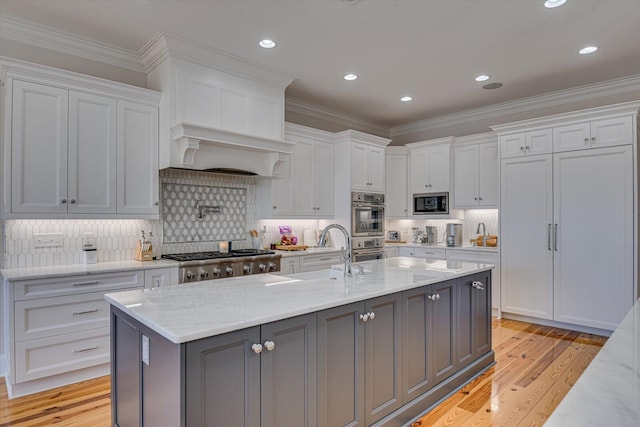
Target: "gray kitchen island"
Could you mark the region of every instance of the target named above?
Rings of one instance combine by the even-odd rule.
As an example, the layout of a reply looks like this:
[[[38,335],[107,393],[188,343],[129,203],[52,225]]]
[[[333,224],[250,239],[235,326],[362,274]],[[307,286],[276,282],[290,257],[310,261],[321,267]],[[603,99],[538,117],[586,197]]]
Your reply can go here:
[[[407,424],[492,365],[495,357],[491,347],[491,270],[493,265],[402,257],[358,263],[363,271],[346,278],[340,270],[326,270],[285,276],[266,274],[105,295],[111,305],[112,403],[114,425],[121,426],[245,426],[249,427],[348,426],[399,426]]]

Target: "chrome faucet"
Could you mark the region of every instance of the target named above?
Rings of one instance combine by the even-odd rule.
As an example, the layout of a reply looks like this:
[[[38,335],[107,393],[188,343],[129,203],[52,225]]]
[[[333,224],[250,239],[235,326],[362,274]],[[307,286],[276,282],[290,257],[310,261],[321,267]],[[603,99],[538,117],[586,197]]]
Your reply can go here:
[[[479,234],[480,234],[480,228],[482,225],[482,234],[483,246],[486,247],[487,241],[487,237],[486,228],[484,222],[479,222],[477,228],[476,233]]]
[[[352,272],[351,257],[351,240],[348,232],[343,226],[334,223],[327,226],[323,229],[319,238],[318,246],[325,247],[327,233],[334,228],[342,232],[345,238],[346,244],[346,249],[343,250],[343,255],[341,259],[345,262],[344,271],[344,276],[351,276]]]

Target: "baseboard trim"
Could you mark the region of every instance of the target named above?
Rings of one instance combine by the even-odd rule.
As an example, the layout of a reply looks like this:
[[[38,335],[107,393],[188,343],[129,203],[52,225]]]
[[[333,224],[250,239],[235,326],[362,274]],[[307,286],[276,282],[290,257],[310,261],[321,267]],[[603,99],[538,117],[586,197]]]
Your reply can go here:
[[[546,326],[555,327],[580,332],[592,334],[609,337],[614,331],[602,329],[567,323],[527,316],[502,311],[503,318],[536,324]]]

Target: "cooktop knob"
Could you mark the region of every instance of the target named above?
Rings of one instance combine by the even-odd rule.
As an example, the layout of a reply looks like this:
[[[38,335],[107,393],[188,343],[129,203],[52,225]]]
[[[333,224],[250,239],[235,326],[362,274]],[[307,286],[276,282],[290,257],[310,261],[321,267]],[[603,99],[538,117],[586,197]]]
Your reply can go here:
[[[229,276],[233,276],[234,272],[232,267],[226,267],[226,275]]]
[[[251,272],[251,266],[249,265],[245,265],[244,267],[243,265],[243,270],[244,274],[250,274]]]
[[[213,276],[215,277],[219,277],[221,272],[219,268],[214,267],[213,270]]]
[[[268,271],[275,271],[276,265],[275,263],[271,262],[269,262],[268,269]]]
[[[267,268],[268,267],[264,264],[259,264],[259,271],[261,272],[265,272]]]
[[[199,273],[200,273],[200,277],[203,278],[207,278],[209,274],[206,270],[202,269],[201,269]]]
[[[189,280],[193,280],[195,277],[195,273],[192,271],[187,271],[186,274],[186,278]]]

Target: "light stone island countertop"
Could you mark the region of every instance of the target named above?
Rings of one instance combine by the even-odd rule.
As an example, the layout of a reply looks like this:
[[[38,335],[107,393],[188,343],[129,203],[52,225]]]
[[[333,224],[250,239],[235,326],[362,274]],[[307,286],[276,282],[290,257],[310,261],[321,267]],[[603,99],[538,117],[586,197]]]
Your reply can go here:
[[[169,260],[143,261],[127,260],[125,261],[102,262],[93,264],[74,264],[54,266],[31,267],[27,267],[7,269],[0,269],[0,275],[3,279],[11,281],[16,280],[29,280],[43,278],[49,278],[63,276],[92,274],[133,270],[137,270],[161,268],[177,266],[177,262]]]
[[[546,422],[545,427],[597,427],[606,426],[617,427],[636,426],[640,425],[640,301],[636,301],[635,305],[626,316],[591,363]]]
[[[249,327],[376,297],[492,269],[493,265],[489,264],[443,261],[428,261],[420,258],[399,257],[358,263],[366,269],[365,274],[355,274],[347,279],[340,270],[324,270],[285,276],[273,274],[266,274],[215,280],[144,290],[128,291],[104,295],[107,301],[176,344],[187,342]]]

